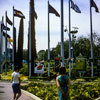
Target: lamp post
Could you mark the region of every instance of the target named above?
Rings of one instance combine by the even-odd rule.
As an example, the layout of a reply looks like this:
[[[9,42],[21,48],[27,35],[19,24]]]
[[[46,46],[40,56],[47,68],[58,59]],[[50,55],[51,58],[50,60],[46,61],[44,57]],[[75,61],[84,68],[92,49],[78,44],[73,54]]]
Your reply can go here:
[[[77,33],[79,28],[75,27],[74,28],[73,26],[74,30],[68,32],[67,27],[66,25],[64,31],[65,32],[67,32],[69,37],[69,46],[70,44],[69,49],[69,77],[71,77],[71,60],[70,62],[71,58],[71,47],[70,48],[71,44],[71,33],[73,38],[75,37],[76,39],[76,37],[77,36],[73,35]],[[72,55],[73,56],[73,53]],[[73,58],[73,57],[72,57],[72,58]]]
[[[73,47],[69,48],[71,49],[72,55],[72,69],[73,67]]]

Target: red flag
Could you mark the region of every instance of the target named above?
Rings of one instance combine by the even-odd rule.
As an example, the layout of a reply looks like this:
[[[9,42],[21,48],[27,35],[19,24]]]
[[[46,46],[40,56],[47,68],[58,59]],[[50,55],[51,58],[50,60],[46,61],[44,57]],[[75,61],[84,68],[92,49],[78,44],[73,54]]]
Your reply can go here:
[[[91,0],[91,7],[94,7],[96,12],[99,12],[99,10],[96,4],[93,0]]]

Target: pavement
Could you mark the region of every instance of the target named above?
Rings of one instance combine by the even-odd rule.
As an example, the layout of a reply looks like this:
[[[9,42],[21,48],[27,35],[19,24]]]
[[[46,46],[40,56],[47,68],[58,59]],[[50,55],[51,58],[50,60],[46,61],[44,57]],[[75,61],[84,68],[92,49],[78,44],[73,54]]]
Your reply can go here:
[[[10,85],[13,85],[9,82],[4,82],[0,81],[0,100],[13,100],[13,93],[12,86]],[[18,100],[42,100],[40,99],[34,95],[32,95],[32,94],[27,92],[23,90],[20,91],[22,91],[22,95],[21,96]]]

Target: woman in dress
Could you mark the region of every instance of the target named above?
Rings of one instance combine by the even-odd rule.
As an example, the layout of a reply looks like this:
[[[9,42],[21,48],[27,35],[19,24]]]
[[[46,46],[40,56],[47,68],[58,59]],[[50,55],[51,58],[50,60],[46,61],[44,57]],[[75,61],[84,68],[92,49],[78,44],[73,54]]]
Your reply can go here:
[[[56,82],[58,89],[59,100],[70,100],[69,93],[70,84],[70,80],[68,76],[67,74],[66,76],[66,68],[64,67],[60,67],[59,72],[60,75],[58,77],[57,75]]]

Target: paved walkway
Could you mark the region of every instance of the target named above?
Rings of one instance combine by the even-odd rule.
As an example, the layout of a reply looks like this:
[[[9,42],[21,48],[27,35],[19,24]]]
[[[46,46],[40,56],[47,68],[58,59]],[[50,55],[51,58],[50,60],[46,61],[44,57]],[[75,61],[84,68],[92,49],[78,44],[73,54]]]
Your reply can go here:
[[[11,83],[5,82],[1,82],[0,80],[0,100],[13,100],[13,93],[11,85]],[[21,97],[17,100],[36,100],[34,99],[33,99],[29,96],[23,93],[22,93]]]

